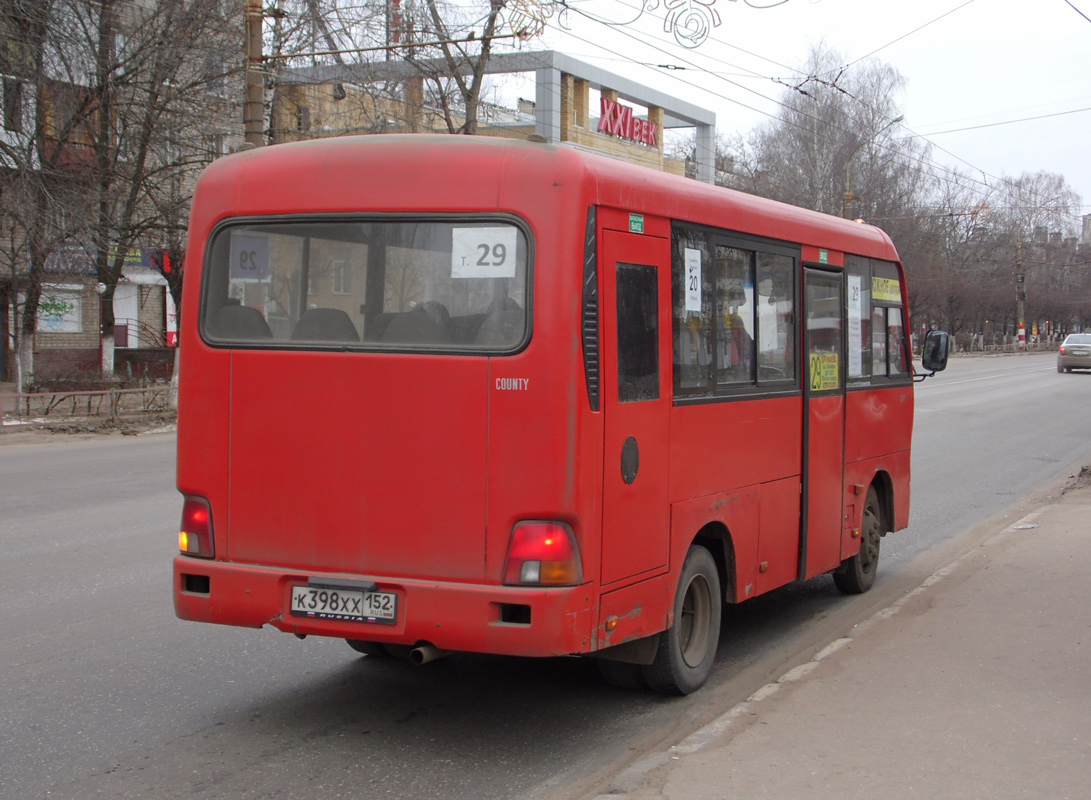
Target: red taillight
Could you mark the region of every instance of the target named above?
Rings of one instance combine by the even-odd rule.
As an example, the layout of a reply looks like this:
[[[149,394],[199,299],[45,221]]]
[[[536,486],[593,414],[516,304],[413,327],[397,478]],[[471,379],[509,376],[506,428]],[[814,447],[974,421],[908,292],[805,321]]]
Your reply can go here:
[[[1059,347],[1059,352],[1060,354],[1064,354],[1065,352],[1065,348],[1063,345]]]
[[[191,496],[186,496],[184,500],[181,527],[179,535],[179,548],[182,553],[189,555],[210,558],[214,556],[213,534],[210,504],[203,498]]]
[[[505,568],[504,583],[510,585],[575,585],[582,581],[582,570],[580,557],[574,534],[569,526],[560,522],[526,521],[519,523],[514,527]]]

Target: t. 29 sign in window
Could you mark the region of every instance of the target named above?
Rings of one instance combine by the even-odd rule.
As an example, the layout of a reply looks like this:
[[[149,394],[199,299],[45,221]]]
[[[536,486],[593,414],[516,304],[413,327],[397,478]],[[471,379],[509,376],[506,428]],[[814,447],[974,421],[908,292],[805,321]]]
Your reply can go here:
[[[512,226],[494,227],[461,227],[452,229],[452,278],[512,278],[516,276],[518,231]]]

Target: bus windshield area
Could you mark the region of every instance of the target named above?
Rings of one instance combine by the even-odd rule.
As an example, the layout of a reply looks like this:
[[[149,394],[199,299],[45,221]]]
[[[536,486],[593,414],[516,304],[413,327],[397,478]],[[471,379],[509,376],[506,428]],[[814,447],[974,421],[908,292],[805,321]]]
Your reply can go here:
[[[529,254],[525,231],[509,220],[430,217],[426,219],[340,219],[247,221],[221,226],[212,239],[206,255],[200,324],[202,336],[212,345],[281,348],[388,349],[434,351],[513,351],[521,346],[527,335]]]

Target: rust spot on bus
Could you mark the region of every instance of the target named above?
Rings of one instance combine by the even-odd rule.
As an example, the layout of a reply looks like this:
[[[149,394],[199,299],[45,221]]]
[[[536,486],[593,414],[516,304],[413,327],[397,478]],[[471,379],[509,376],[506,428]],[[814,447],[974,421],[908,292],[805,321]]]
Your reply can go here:
[[[621,625],[622,621],[638,619],[642,614],[642,607],[639,603],[630,611],[621,615],[612,615],[595,628],[595,639],[598,647],[611,646],[641,638],[641,634],[633,632],[627,634],[623,634],[615,640],[613,636],[620,626],[623,632],[628,627]]]

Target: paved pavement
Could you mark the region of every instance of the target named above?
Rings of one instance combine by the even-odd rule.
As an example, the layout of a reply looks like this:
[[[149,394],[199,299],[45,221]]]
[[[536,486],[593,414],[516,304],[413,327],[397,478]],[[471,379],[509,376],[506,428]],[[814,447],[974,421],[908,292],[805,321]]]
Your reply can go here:
[[[1007,527],[994,532],[958,560],[935,573],[920,586],[802,664],[666,752],[652,753],[614,779],[601,800],[717,800],[733,798],[784,800],[942,798],[1086,800],[1091,794],[1091,495],[1091,475],[1085,474],[1059,497]]]

